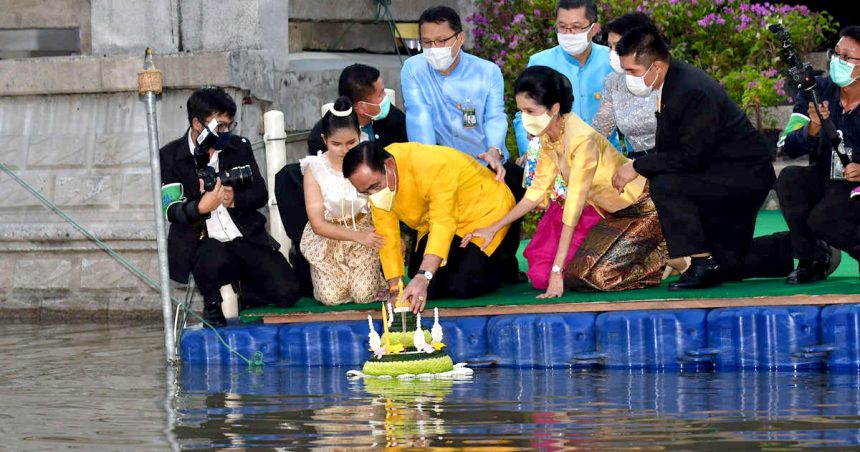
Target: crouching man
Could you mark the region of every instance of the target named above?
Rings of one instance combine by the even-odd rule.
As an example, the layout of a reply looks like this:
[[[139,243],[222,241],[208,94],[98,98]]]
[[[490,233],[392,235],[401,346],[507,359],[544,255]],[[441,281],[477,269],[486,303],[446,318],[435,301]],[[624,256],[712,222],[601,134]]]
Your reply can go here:
[[[477,238],[461,247],[462,238],[469,231],[490,225],[505,215],[515,204],[514,198],[504,182],[497,180],[493,172],[469,155],[452,148],[414,143],[393,144],[385,148],[374,142],[363,142],[346,153],[342,172],[359,191],[370,196],[373,222],[377,233],[385,238],[380,254],[383,270],[392,297],[396,297],[399,280],[405,275],[401,246],[399,221],[418,232],[418,243],[410,258],[409,267],[411,280],[402,294],[414,313],[423,310],[428,297],[436,299],[445,297],[470,298],[491,292],[501,287],[503,270],[515,259],[518,237],[508,235],[506,226],[482,252],[482,240]]]
[[[185,284],[191,272],[204,300],[203,319],[217,327],[226,324],[221,308],[220,286],[238,282],[241,305],[245,307],[266,304],[291,307],[299,297],[298,283],[292,268],[277,250],[279,246],[265,231],[265,218],[258,210],[267,204],[267,190],[247,138],[231,135],[237,106],[231,97],[220,87],[205,87],[194,92],[187,101],[189,132],[160,149],[163,209],[170,226],[168,238],[168,253],[171,279]]]

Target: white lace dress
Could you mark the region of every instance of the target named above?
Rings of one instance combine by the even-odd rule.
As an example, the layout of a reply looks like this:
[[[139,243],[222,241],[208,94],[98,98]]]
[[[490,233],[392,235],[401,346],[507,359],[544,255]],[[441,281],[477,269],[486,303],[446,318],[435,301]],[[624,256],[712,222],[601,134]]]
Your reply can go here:
[[[317,300],[326,305],[334,305],[350,302],[365,303],[374,301],[378,292],[385,284],[381,270],[378,252],[357,242],[335,240],[316,235],[308,222],[304,230],[300,244],[300,250],[310,264],[314,295]],[[322,191],[325,220],[343,227],[360,231],[373,230],[369,202],[365,195],[359,194],[349,181],[340,172],[333,170],[323,152],[315,156],[310,156],[299,161],[303,174],[309,170]]]

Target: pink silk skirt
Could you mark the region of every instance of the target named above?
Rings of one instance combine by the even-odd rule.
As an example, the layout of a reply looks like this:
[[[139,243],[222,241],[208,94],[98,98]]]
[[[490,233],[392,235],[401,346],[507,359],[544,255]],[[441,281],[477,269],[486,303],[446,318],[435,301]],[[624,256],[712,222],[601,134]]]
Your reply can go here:
[[[535,289],[543,290],[547,288],[551,270],[557,251],[563,225],[562,220],[563,208],[555,202],[549,202],[549,206],[537,226],[535,234],[523,252],[528,264],[527,276]],[[602,218],[592,206],[586,205],[576,226],[565,263],[565,269],[585,239],[590,229],[599,222]]]

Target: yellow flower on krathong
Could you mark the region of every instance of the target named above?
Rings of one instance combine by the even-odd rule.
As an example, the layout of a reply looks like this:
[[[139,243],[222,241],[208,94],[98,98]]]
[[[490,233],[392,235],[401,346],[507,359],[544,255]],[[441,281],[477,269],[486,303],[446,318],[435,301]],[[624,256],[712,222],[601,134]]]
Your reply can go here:
[[[442,349],[442,348],[446,346],[444,343],[440,342],[435,342],[431,344],[437,351]]]

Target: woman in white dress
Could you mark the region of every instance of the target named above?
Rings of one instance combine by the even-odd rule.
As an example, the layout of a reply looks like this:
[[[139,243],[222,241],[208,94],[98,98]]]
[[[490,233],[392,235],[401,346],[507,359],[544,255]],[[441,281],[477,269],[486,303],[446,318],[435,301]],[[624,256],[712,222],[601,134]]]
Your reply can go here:
[[[365,303],[377,300],[381,290],[386,287],[381,270],[378,251],[383,243],[383,237],[374,232],[371,220],[369,203],[366,196],[358,193],[352,185],[342,174],[343,159],[348,150],[359,143],[360,131],[357,117],[348,98],[340,97],[322,118],[322,136],[328,151],[301,159],[300,164],[303,174],[305,203],[309,221],[304,230],[300,244],[301,251],[310,264],[314,295],[317,300],[326,305],[334,305],[350,302]]]

